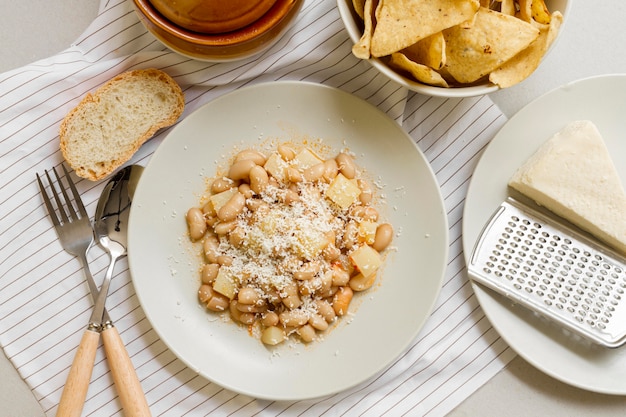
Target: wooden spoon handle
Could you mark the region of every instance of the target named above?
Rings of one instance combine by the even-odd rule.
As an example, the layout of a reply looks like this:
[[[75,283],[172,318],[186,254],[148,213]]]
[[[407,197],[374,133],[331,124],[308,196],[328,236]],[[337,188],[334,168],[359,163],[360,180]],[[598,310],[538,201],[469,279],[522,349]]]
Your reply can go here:
[[[57,417],[80,417],[86,397],[91,377],[99,341],[99,332],[87,329],[84,333],[73,360],[61,397],[57,412]]]
[[[102,331],[102,336],[107,358],[123,409],[125,417],[147,417],[151,416],[150,410],[140,383],[132,363],[117,329],[113,325]]]

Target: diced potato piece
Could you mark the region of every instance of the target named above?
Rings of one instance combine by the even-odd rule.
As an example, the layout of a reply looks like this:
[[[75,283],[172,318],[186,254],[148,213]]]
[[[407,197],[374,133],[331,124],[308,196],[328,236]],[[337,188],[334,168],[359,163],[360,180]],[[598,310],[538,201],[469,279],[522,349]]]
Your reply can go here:
[[[274,234],[277,230],[281,221],[280,216],[277,215],[276,212],[270,212],[261,219],[259,224],[259,228],[266,236],[270,236]]]
[[[377,274],[374,273],[367,277],[360,273],[350,279],[349,284],[350,288],[355,291],[363,291],[371,288],[374,283],[376,279]]]
[[[379,253],[371,247],[367,245],[362,245],[350,255],[350,259],[358,270],[365,277],[369,277],[376,272],[382,263],[382,259]]]
[[[236,285],[233,280],[233,278],[228,272],[224,271],[224,268],[220,268],[217,276],[213,284],[213,289],[216,291],[232,300],[236,294]]]
[[[285,176],[288,165],[277,153],[273,153],[267,160],[264,166],[265,170],[271,175],[279,181],[284,181]]]
[[[306,169],[324,161],[309,149],[305,148],[299,152],[294,159],[294,161],[297,167],[302,170]]]
[[[328,246],[329,242],[327,238],[323,234],[319,233],[309,230],[304,230],[298,235],[298,239],[301,246],[299,255],[304,258],[309,260],[314,258],[317,256]]]
[[[362,221],[359,225],[359,230],[358,232],[359,240],[369,245],[373,244],[375,240],[376,232],[378,225],[379,224],[373,221],[368,220]]]
[[[215,212],[219,212],[222,206],[227,203],[234,194],[238,192],[237,186],[217,194],[212,195],[209,199],[212,205]]]
[[[355,202],[357,201],[361,192],[355,179],[350,180],[340,173],[339,173],[330,184],[326,192],[326,197],[327,197],[341,208],[346,209]]]

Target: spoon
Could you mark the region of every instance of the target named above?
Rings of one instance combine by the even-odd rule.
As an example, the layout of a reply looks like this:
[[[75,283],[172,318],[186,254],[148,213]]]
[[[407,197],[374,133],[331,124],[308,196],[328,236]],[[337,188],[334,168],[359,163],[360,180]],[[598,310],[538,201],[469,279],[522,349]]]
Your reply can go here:
[[[110,261],[99,293],[97,297],[90,321],[91,325],[100,329],[107,358],[110,365],[112,375],[126,416],[150,416],[150,411],[139,381],[119,333],[106,313],[105,306],[108,293],[116,262],[127,254],[127,234],[129,214],[133,195],[140,176],[143,171],[143,167],[136,165],[131,165],[118,172],[105,186],[99,200],[96,208],[94,229],[97,240],[102,248],[109,253]]]

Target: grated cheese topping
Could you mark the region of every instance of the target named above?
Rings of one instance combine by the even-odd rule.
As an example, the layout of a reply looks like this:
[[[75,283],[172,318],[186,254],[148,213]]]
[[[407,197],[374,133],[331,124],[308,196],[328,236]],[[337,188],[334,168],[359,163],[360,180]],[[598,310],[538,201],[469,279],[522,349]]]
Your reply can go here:
[[[199,291],[199,299],[212,311],[229,311],[232,318],[248,325],[250,333],[259,336],[264,343],[272,345],[282,342],[289,334],[296,333],[306,342],[321,338],[321,334],[338,315],[350,315],[348,308],[353,292],[368,289],[375,280],[375,269],[370,266],[381,264],[379,251],[363,247],[372,244],[377,226],[377,213],[368,201],[360,201],[360,187],[369,190],[369,184],[360,183],[359,170],[353,168],[349,179],[344,176],[334,158],[327,160],[318,159],[311,150],[305,148],[298,154],[288,159],[283,158],[279,149],[268,157],[261,155],[260,160],[266,161],[267,182],[259,193],[251,191],[251,178],[234,181],[225,176],[230,188],[222,193],[213,194],[209,200],[223,206],[234,194],[244,194],[245,203],[229,226],[228,232],[216,233],[221,224],[217,210],[206,210],[204,216],[209,229],[206,239],[217,237],[216,260],[219,254],[219,272],[212,282],[203,282]],[[289,181],[286,169],[292,169],[302,174],[320,164],[324,164],[324,174],[305,181],[303,174],[298,180]],[[252,289],[256,300],[253,305],[238,296],[245,288],[248,299]]]

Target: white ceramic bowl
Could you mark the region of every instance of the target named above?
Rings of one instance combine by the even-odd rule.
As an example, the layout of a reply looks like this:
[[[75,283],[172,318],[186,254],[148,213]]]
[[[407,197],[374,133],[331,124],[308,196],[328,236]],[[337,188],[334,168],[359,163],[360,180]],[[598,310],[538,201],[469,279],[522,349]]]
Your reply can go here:
[[[376,58],[371,58],[367,61],[375,68],[390,79],[410,90],[427,95],[434,96],[459,98],[476,96],[490,93],[501,89],[496,85],[489,82],[482,84],[463,87],[452,87],[448,88],[432,86],[418,82],[407,77],[393,69],[381,60]],[[358,42],[363,33],[362,22],[353,9],[352,0],[337,0],[338,9],[346,29],[351,39],[354,43]],[[559,32],[559,37],[562,32],[571,2],[568,0],[544,0],[547,6],[551,12],[558,10],[563,14],[564,22]],[[555,46],[557,40],[555,40],[550,49]]]

